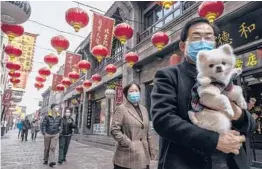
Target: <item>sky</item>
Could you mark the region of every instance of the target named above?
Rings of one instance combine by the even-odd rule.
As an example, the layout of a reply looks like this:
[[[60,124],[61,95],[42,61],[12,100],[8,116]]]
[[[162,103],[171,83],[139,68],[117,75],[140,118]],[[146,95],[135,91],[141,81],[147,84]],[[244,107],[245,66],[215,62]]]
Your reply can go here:
[[[53,27],[57,29],[76,34],[86,37],[91,32],[92,22],[92,12],[89,10],[90,8],[80,5],[79,6],[81,8],[87,12],[89,16],[89,22],[87,27],[83,28],[77,33],[75,33],[73,28],[69,25],[67,23],[65,19],[65,12],[70,8],[78,6],[78,4],[70,1],[30,1],[32,11],[29,19]],[[30,73],[25,91],[22,102],[19,104],[27,107],[26,114],[32,114],[41,107],[38,107],[38,102],[42,100],[41,94],[52,84],[52,75],[48,77],[46,82],[44,83],[44,87],[38,91],[34,86],[35,78],[38,74],[38,70],[43,67],[48,66],[44,63],[43,59],[45,55],[52,53],[56,54],[59,58],[59,63],[52,68],[51,72],[56,73],[60,66],[64,65],[65,57],[65,52],[59,55],[54,52],[35,47],[34,60],[32,72]],[[22,24],[26,32],[35,34],[39,34],[36,41],[36,45],[44,48],[53,49],[50,42],[51,38],[58,35],[62,35],[66,37],[70,42],[70,46],[68,50],[73,52],[79,45],[84,39],[79,37],[59,32],[55,30],[47,28],[32,22],[28,21]],[[78,1],[80,2],[97,8],[104,11],[107,11],[113,3],[115,1]]]

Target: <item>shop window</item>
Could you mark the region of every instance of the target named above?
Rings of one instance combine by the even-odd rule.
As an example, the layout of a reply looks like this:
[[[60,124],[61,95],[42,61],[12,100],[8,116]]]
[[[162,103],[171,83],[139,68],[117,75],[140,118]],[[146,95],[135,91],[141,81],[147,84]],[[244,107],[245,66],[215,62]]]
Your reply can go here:
[[[105,114],[106,110],[106,100],[105,98],[94,102],[94,111],[95,119],[93,127],[93,133],[95,134],[104,135],[108,134],[106,132],[106,124],[105,120],[106,120]]]

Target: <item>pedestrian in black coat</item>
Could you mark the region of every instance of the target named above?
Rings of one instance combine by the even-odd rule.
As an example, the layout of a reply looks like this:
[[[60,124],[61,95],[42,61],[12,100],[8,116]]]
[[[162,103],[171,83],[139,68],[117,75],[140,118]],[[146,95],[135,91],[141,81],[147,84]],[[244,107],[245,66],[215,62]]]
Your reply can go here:
[[[31,127],[30,122],[28,118],[29,117],[25,117],[25,120],[22,121],[22,127],[23,125],[22,132],[22,141],[25,141],[23,140],[27,141],[28,139],[27,140],[28,136],[28,131]]]
[[[151,106],[151,111],[153,119],[153,125],[155,130],[160,136],[160,149],[158,169],[249,169],[250,166],[246,152],[247,150],[243,149],[242,142],[240,135],[247,137],[254,131],[255,122],[248,111],[242,110],[232,102],[232,106],[236,115],[232,118],[232,124],[234,131],[220,136],[218,133],[201,128],[191,123],[188,116],[188,111],[191,98],[191,89],[196,82],[197,71],[195,66],[196,56],[199,50],[212,50],[215,46],[215,34],[216,30],[205,18],[194,18],[185,25],[181,33],[181,41],[179,45],[182,52],[184,52],[185,60],[181,64],[164,68],[156,73],[154,82],[154,86],[151,97],[152,101]],[[239,152],[238,156],[231,153],[235,151]]]

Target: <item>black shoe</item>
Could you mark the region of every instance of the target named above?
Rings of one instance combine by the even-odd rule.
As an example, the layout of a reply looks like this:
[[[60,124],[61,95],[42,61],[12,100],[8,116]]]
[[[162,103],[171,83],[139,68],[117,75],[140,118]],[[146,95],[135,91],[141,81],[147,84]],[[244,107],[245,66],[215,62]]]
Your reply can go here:
[[[63,162],[64,161],[59,161],[57,162],[61,165]]]
[[[47,165],[48,163],[48,161],[44,161],[44,163],[42,164]]]
[[[49,165],[49,167],[52,167],[57,164],[55,162],[51,162]]]
[[[66,159],[62,160],[65,162],[66,162]]]

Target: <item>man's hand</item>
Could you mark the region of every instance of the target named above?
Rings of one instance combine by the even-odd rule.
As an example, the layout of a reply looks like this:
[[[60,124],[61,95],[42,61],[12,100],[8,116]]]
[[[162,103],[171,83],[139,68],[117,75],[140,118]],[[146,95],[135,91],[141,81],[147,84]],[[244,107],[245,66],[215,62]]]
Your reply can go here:
[[[237,120],[241,117],[242,113],[242,109],[234,103],[232,102],[231,101],[231,105],[234,112],[234,115],[231,120]]]
[[[240,136],[240,133],[236,131],[233,130],[228,133],[224,134],[223,134],[219,136],[219,140],[216,149],[217,147],[217,150],[221,151],[227,154],[230,153],[234,153],[235,155],[239,154],[239,150],[241,147],[243,142],[245,142],[245,138],[244,136]]]

